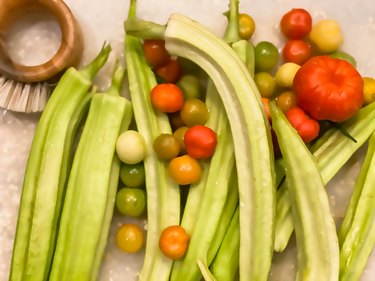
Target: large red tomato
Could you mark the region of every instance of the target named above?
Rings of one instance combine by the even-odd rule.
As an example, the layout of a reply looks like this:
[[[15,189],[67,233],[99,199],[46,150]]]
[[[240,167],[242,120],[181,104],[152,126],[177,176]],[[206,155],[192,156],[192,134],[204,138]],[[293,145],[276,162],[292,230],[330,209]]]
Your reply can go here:
[[[297,104],[306,111],[308,115],[318,120],[329,120],[335,122],[342,122],[353,116],[363,105],[363,80],[361,76],[355,68],[351,64],[344,60],[332,58],[327,56],[316,56],[309,59],[296,73],[293,84],[293,89],[296,94],[297,100]]]

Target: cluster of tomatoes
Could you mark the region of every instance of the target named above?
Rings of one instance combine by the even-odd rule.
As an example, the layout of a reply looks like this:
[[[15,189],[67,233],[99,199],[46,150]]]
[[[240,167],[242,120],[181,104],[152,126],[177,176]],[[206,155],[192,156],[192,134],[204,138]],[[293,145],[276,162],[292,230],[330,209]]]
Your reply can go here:
[[[145,57],[147,61],[153,68],[156,74],[162,81],[153,88],[150,94],[150,100],[155,110],[162,113],[168,114],[172,126],[174,130],[173,134],[164,133],[156,137],[153,144],[154,150],[160,159],[169,161],[168,168],[170,175],[175,182],[180,185],[187,185],[195,183],[199,181],[202,173],[199,160],[210,158],[214,153],[217,142],[217,138],[216,134],[212,129],[205,125],[209,117],[209,112],[205,103],[201,98],[201,88],[199,79],[193,75],[183,75],[181,70],[176,72],[175,69],[167,69],[172,59],[177,66],[179,64],[179,60],[171,58],[164,46],[164,40],[144,40],[144,47]],[[160,69],[165,69],[160,77]]]
[[[279,24],[280,30],[285,39],[285,43],[280,52],[272,42],[265,41],[259,42],[255,47],[255,74],[254,78],[269,117],[268,103],[270,99],[276,99],[277,104],[282,110],[291,124],[298,132],[304,142],[309,143],[319,135],[322,122],[329,123],[343,122],[353,116],[362,106],[374,100],[375,80],[367,77],[363,78],[356,69],[356,63],[354,58],[340,49],[343,43],[343,35],[339,25],[335,20],[327,19],[321,20],[314,24],[311,15],[307,10],[300,8],[291,10],[282,16]],[[277,142],[274,138],[277,153]]]

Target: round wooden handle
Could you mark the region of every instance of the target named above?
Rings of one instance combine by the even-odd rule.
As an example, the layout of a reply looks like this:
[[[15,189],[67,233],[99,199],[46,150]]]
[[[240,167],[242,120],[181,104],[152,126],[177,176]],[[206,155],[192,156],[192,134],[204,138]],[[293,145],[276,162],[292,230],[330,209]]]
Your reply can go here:
[[[83,51],[83,40],[81,31],[78,24],[67,5],[61,0],[0,0],[0,36],[6,33],[12,23],[18,19],[31,11],[43,11],[52,14],[57,20],[60,26],[62,35],[61,44],[55,55],[48,61],[42,64],[34,66],[29,66],[21,65],[12,61],[7,55],[0,40],[0,73],[12,79],[23,82],[33,82],[44,81],[56,76],[70,66],[75,66],[80,62]]]

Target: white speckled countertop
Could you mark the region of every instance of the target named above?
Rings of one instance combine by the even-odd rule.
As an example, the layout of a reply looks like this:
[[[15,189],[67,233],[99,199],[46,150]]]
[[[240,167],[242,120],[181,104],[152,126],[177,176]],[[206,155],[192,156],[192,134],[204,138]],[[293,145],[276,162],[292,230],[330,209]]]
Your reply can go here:
[[[241,11],[251,14],[256,21],[257,25],[254,41],[269,40],[281,47],[282,39],[278,30],[278,23],[282,14],[294,7],[303,7],[310,11],[314,19],[333,18],[339,22],[344,33],[345,39],[343,50],[351,54],[357,59],[358,69],[361,75],[375,77],[375,59],[374,55],[375,37],[375,1],[364,0],[243,0],[240,5]],[[16,224],[19,199],[28,153],[39,114],[30,115],[8,112],[0,109],[0,281],[8,280],[8,276],[12,244]],[[81,26],[84,33],[85,49],[82,63],[86,63],[97,54],[104,41],[110,42],[114,50],[112,57],[123,58],[123,24],[128,10],[129,0],[109,0],[105,1],[97,0],[66,0]],[[219,34],[223,32],[226,22],[222,15],[227,9],[227,1],[221,0],[181,0],[167,1],[138,0],[138,15],[145,19],[163,23],[167,20],[169,14],[173,12],[181,12],[205,24]],[[136,280],[136,275],[142,260],[142,253],[135,255],[129,255],[122,253],[114,247],[114,236],[111,232],[101,274],[101,280]],[[355,155],[344,169],[329,183],[328,187],[333,214],[338,221],[343,217],[348,199],[363,156],[363,150]],[[283,254],[275,255],[270,281],[285,281],[294,280],[294,268],[295,254],[294,247],[290,246]],[[363,276],[362,281],[370,281],[375,279],[375,255],[374,253]],[[106,68],[100,73],[101,77],[96,81],[104,87],[108,81]],[[116,216],[113,223],[114,227],[125,219]]]

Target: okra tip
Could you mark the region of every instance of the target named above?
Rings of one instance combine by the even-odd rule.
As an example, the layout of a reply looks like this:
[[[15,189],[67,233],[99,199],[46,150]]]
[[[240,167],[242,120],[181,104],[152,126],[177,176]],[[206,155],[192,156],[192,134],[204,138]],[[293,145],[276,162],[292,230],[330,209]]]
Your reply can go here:
[[[111,85],[108,90],[107,93],[110,95],[120,95],[121,88],[124,75],[125,72],[124,69],[119,61],[120,60],[116,60],[114,67],[114,71],[112,77]]]
[[[110,53],[112,49],[111,45],[106,42],[105,41],[100,51],[94,60],[90,63],[81,69],[79,72],[89,80],[93,80],[95,76],[98,72],[104,65],[107,61]]]

